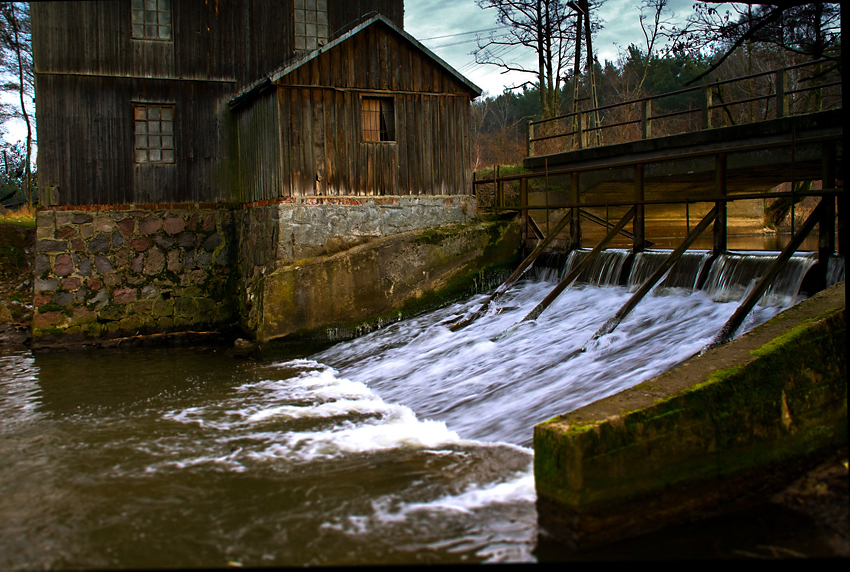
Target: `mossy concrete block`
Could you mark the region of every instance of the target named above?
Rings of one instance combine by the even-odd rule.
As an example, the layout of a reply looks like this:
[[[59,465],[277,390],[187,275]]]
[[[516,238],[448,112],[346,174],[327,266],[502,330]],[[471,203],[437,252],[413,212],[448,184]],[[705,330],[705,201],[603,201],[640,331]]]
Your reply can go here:
[[[277,268],[262,280],[262,296],[257,297],[261,305],[256,327],[256,339],[263,341],[292,335],[329,339],[352,337],[369,321],[397,319],[440,306],[472,292],[483,269],[513,268],[518,261],[518,248],[520,244],[520,224],[515,220],[470,224],[447,225],[437,230],[412,231],[379,238],[337,254],[302,260],[295,264]]]
[[[639,534],[671,524],[699,518],[708,511],[722,510],[736,500],[769,487],[821,451],[847,441],[846,347],[844,282],[790,309],[730,343],[693,358],[669,372],[610,397],[537,425],[534,430],[535,478],[541,524],[554,535],[574,545],[586,546]]]

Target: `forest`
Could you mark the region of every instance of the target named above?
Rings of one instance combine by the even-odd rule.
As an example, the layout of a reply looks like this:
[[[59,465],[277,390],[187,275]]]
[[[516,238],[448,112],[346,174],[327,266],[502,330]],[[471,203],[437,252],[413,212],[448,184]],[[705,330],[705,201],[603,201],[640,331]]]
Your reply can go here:
[[[496,165],[517,165],[527,154],[526,139],[529,122],[658,95],[816,61],[822,63],[789,71],[784,91],[794,93],[790,99],[791,113],[803,113],[840,106],[840,85],[830,91],[810,88],[841,81],[840,12],[836,3],[775,2],[771,4],[741,3],[731,5],[731,11],[721,12],[719,2],[703,2],[695,4],[693,13],[683,25],[674,26],[665,17],[667,0],[644,0],[641,21],[646,41],[643,45],[631,44],[613,61],[593,59],[592,76],[576,64],[556,82],[547,81],[544,76],[495,96],[482,96],[472,103],[472,163],[475,170],[489,169]],[[763,75],[750,80],[716,87],[715,98],[721,102],[739,100],[775,92],[774,76]],[[721,109],[719,123],[726,125],[771,118],[768,100]],[[653,101],[653,116],[701,108],[703,95],[698,89]],[[688,122],[699,122],[699,114],[684,114],[653,125],[652,135],[657,137],[684,131]],[[558,86],[557,96],[541,95],[539,87],[542,79],[545,90]],[[543,112],[543,101],[557,101],[557,108]],[[620,134],[606,135],[605,143],[615,143]],[[608,117],[608,122],[634,120],[634,116],[616,118]],[[636,113],[619,107],[605,113]],[[488,4],[509,5],[517,2],[489,0]],[[543,153],[564,150],[551,144]],[[575,55],[576,40],[565,47]],[[545,9],[548,4],[560,4],[553,1],[536,3]]]

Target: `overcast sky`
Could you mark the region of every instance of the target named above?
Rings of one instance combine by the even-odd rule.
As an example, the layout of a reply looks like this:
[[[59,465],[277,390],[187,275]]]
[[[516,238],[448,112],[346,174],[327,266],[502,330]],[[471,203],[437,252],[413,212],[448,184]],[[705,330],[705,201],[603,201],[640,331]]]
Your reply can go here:
[[[490,95],[498,95],[505,88],[534,78],[528,74],[516,73],[503,74],[501,69],[495,66],[475,64],[472,52],[477,47],[476,35],[487,38],[491,31],[498,34],[501,30],[497,30],[496,11],[492,9],[484,10],[478,7],[475,0],[405,0],[405,30],[445,61]],[[625,50],[631,42],[644,47],[645,41],[640,27],[639,16],[640,0],[609,0],[598,10],[604,27],[593,39],[593,49],[600,62],[617,59],[620,50]],[[681,20],[692,13],[693,0],[670,0],[667,14]],[[536,59],[533,54],[518,46],[503,56],[525,63],[525,67],[534,68]],[[487,30],[479,34],[469,33],[481,30]]]

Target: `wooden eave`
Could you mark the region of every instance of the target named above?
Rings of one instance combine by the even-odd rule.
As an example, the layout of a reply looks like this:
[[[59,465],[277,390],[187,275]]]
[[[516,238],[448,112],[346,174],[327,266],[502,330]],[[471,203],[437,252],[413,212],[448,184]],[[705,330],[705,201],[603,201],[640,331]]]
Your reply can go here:
[[[269,89],[283,77],[293,72],[353,37],[369,27],[379,22],[385,25],[423,53],[445,71],[459,81],[468,91],[472,98],[479,96],[482,90],[427,48],[412,36],[400,29],[382,15],[376,14],[364,22],[317,49],[297,57],[253,84],[228,102],[230,109],[235,110],[251,101],[262,93]]]

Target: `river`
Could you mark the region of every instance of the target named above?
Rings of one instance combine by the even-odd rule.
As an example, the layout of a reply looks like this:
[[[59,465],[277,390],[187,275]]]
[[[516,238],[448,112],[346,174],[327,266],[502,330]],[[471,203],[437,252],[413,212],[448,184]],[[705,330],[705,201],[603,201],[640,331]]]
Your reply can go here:
[[[615,331],[566,361],[625,302],[636,285],[575,284],[540,317],[499,339],[552,289],[557,272],[532,271],[476,323],[454,334],[446,326],[483,302],[484,293],[426,315],[399,322],[359,338],[313,351],[287,355],[284,350],[257,360],[239,360],[217,347],[34,354],[26,349],[0,348],[0,568],[161,568],[499,562],[530,562],[576,558],[657,557],[671,553],[657,535],[612,551],[574,555],[543,537],[538,529],[532,468],[532,425],[651,378],[700,351],[733,313],[741,294],[733,283],[752,285],[752,274],[731,280],[733,266],[758,267],[758,261],[731,261],[698,291],[681,273],[699,271],[699,253],[690,254],[691,264],[641,302]],[[728,556],[765,540],[739,533],[727,522],[713,532],[694,528],[690,557]],[[770,293],[743,326],[748,330],[799,300],[795,290],[814,258],[802,256],[783,290]],[[727,535],[722,549],[697,541],[707,534]]]

